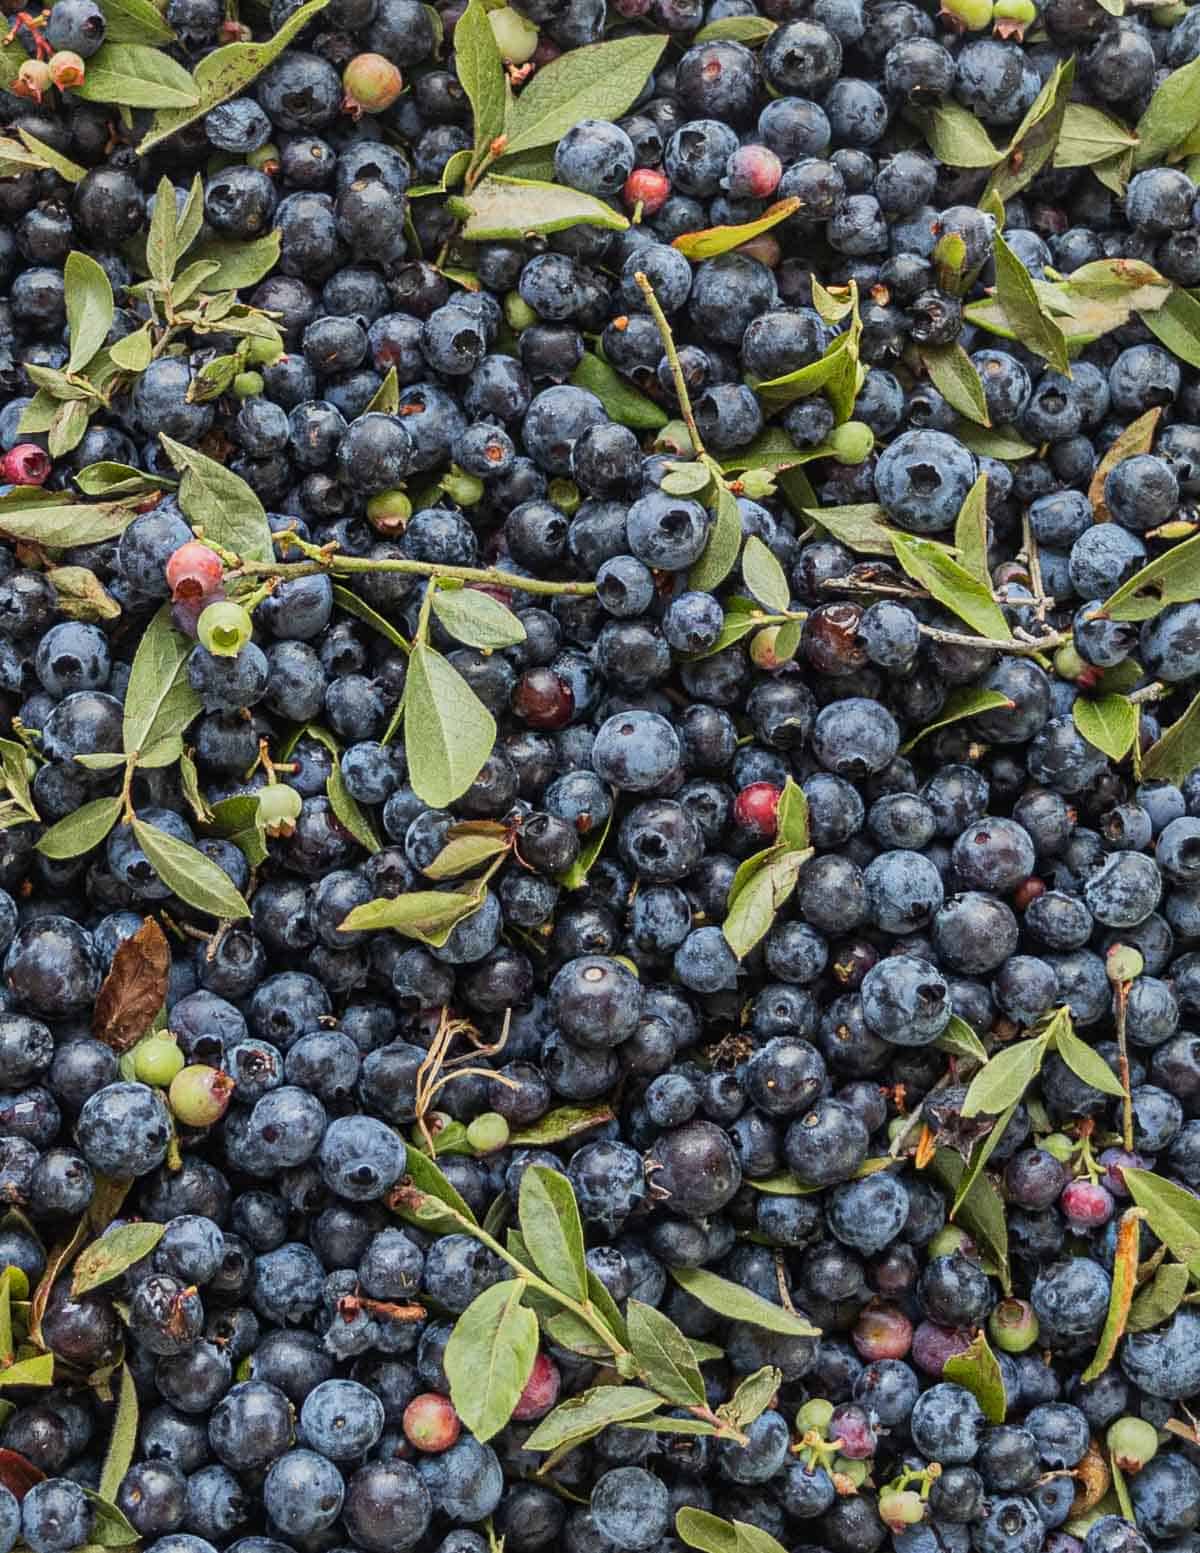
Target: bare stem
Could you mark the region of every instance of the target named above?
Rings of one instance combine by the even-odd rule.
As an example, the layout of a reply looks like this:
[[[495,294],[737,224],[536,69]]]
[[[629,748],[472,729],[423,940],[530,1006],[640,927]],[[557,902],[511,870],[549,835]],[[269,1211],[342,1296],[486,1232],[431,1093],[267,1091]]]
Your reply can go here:
[[[1029,515],[1027,511],[1023,516],[1023,549],[1029,573],[1038,619],[1044,621],[1048,602],[1045,594],[1040,562],[1040,556],[1036,539],[1032,531]]]
[[[331,555],[298,562],[242,562],[228,577],[274,577],[284,580],[297,577],[327,573],[337,576],[390,572],[413,576],[449,578],[544,595],[574,594],[591,595],[597,590],[594,582],[572,581],[555,582],[520,575],[501,570],[439,564],[398,558],[379,558]]]
[[[651,315],[659,331],[670,368],[682,416],[691,437],[695,453],[700,459],[706,456],[704,445],[696,425],[685,379],[670,325],[647,276],[639,270],[635,275],[635,281],[644,296]]]
[[[1070,639],[1070,632],[1053,633],[1036,641],[1026,641],[1016,638],[1005,641],[942,629],[920,624],[920,632],[931,639],[950,645],[995,650],[1009,655],[1028,656],[1039,656],[1054,650]]]

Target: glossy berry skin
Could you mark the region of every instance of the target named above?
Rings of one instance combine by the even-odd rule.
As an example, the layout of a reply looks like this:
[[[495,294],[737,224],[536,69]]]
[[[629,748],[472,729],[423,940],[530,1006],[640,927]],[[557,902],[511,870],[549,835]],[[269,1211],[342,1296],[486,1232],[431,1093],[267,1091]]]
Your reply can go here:
[[[734,821],[755,838],[770,840],[776,833],[778,808],[781,794],[779,789],[767,782],[751,783],[740,792],[734,804]]]

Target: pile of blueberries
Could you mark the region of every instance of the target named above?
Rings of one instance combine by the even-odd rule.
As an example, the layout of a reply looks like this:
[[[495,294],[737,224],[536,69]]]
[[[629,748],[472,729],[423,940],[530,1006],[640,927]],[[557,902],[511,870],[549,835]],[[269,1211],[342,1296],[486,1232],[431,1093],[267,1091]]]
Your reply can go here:
[[[453,46],[460,0],[333,0],[246,91],[139,156],[149,117],[70,92],[127,6],[64,0],[14,26],[34,68],[0,95],[2,124],[87,170],[76,183],[35,160],[0,175],[0,491],[74,492],[81,470],[113,465],[165,482],[118,536],[86,544],[0,546],[0,713],[27,761],[32,807],[0,833],[0,1270],[0,1552],[66,1553],[135,1536],[153,1553],[679,1553],[675,1515],[689,1507],[750,1528],[707,1547],[762,1553],[755,1531],[804,1553],[1196,1553],[1200,1545],[1200,1311],[1185,1290],[1127,1331],[1088,1380],[1110,1309],[1130,1167],[1200,1192],[1200,769],[1144,780],[1134,759],[1183,718],[1200,679],[1200,575],[1140,623],[1102,616],[1101,601],[1197,526],[1200,378],[1135,316],[1075,353],[1070,378],[963,316],[994,282],[995,232],[1036,279],[1108,258],[1144,261],[1181,288],[1200,282],[1200,203],[1184,165],[1149,164],[1117,195],[1087,169],[1049,163],[996,214],[977,207],[989,170],[941,165],[906,110],[957,102],[1003,142],[1058,64],[1075,59],[1073,100],[1134,122],[1166,75],[1200,57],[1200,9],[1071,0],[1002,0],[994,7],[915,0],[580,0],[513,0],[494,25],[517,97],[555,59],[608,37],[665,32],[669,45],[626,117],[582,120],[550,152],[557,184],[606,201],[630,222],[463,244],[460,207],[437,188],[474,129]],[[502,1236],[530,1165],[566,1173],[584,1223],[587,1267],[617,1307],[656,1306],[695,1344],[712,1408],[768,1365],[780,1382],[745,1441],[614,1424],[551,1461],[524,1443],[558,1402],[623,1378],[547,1335],[509,1423],[483,1442],[457,1416],[443,1358],[457,1319],[508,1270],[471,1235],[432,1235],[392,1211],[415,1154],[442,1135],[441,1176]],[[395,569],[295,576],[245,609],[220,595],[231,558],[202,542],[177,499],[162,435],[226,464],[312,553],[516,574],[559,591],[484,585],[521,619],[524,640],[493,650],[432,638],[496,721],[495,745],[462,796],[440,810],[415,792],[396,719],[429,582]],[[138,255],[163,174],[183,199],[199,173],[206,237],[233,244],[280,233],[279,260],[241,299],[276,319],[284,351],[256,351],[215,398],[193,391],[220,338],[162,352],[61,457],[22,427],[42,370],[68,364],[66,256],[93,255],[114,288],[113,344],[149,316]],[[827,303],[856,287],[862,317],[854,419],[870,436],[851,452],[824,392],[797,399],[776,425],[810,460],[811,504],[762,479],[734,492],[743,533],[775,557],[803,626],[794,655],[777,655],[778,632],[720,637],[750,581],[689,586],[714,524],[703,503],[662,487],[689,449],[678,374],[709,453],[729,457],[764,429],[756,383],[815,363],[837,335]],[[73,857],[37,849],[46,829],[122,788],[120,731],[133,654],[164,604],[191,638],[188,761],[137,767],[127,793],[141,819],[202,852],[250,902],[250,917],[222,924],[173,891],[126,824]],[[947,541],[977,475],[986,474],[987,569],[1014,642],[985,640],[882,555],[833,538],[819,511],[878,505],[887,526]],[[1052,1048],[1015,1098],[980,1176],[994,1216],[950,1215],[955,1182],[996,1116],[963,1114],[977,1049],[1002,1054],[1060,1008],[1127,1098],[1092,1086]],[[341,931],[350,909],[434,887],[426,873],[464,822],[500,822],[512,844],[472,910],[436,946],[386,929]],[[740,864],[773,844],[788,783],[803,790],[812,852],[755,946],[739,958],[723,931]],[[134,1051],[117,1050],[96,995],[148,918],[162,927],[164,1015]],[[168,0],[169,52],[190,69],[231,38],[268,38],[297,7]],[[923,349],[961,345],[1019,456],[992,457],[920,369]],[[1115,758],[1084,738],[1073,714],[1122,666],[1137,709],[1136,747]],[[819,1328],[805,1338],[722,1316],[673,1276],[702,1268]],[[141,1224],[165,1226],[154,1248],[78,1295],[63,1250]],[[795,195],[798,214],[727,253],[693,260],[675,238],[752,219]],[[572,376],[596,355],[670,423],[658,438]],[[257,795],[262,856],[205,829],[213,805]],[[1188,1249],[1186,1223],[1167,1248],[1141,1223],[1139,1300]],[[1097,466],[1133,420],[1157,408],[1157,429],[1095,488]],[[963,1384],[942,1374],[983,1333],[1000,1380]],[[957,233],[978,277],[962,296],[934,248]],[[5,1384],[40,1343],[55,1363],[50,1384]],[[68,566],[92,574],[92,615],[48,575]],[[449,1080],[429,1093],[430,1053],[451,1024]],[[93,1496],[123,1451],[113,1517]],[[368,409],[394,371],[398,411]],[[974,716],[952,712],[976,691],[1001,693]],[[348,795],[381,843],[344,823]],[[674,344],[647,307],[648,276]]]

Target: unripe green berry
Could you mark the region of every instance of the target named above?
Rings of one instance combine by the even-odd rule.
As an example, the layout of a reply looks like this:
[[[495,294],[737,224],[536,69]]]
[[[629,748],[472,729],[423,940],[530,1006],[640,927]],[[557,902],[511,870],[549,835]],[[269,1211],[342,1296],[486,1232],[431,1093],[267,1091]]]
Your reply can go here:
[[[988,26],[992,18],[992,9],[991,0],[943,0],[942,15],[956,22],[968,30],[978,30]]]
[[[253,366],[273,365],[284,353],[282,343],[278,338],[266,338],[252,337],[246,351],[246,360]]]
[[[235,375],[232,386],[232,394],[239,399],[246,399],[261,396],[264,390],[264,378],[256,371],[245,371]]]
[[[1001,1301],[993,1309],[988,1318],[988,1331],[993,1344],[1003,1352],[1014,1354],[1025,1352],[1036,1344],[1039,1334],[1039,1320],[1031,1305],[1023,1300],[1010,1298]]]
[[[201,614],[197,623],[197,637],[202,646],[216,656],[236,657],[252,635],[253,624],[249,613],[235,601],[223,600],[208,605]]]
[[[412,514],[412,503],[404,490],[394,489],[379,493],[371,497],[366,504],[367,519],[378,532],[391,534],[402,532]]]
[[[360,54],[351,59],[343,71],[342,84],[349,107],[373,114],[383,112],[394,104],[403,91],[403,81],[400,69],[383,55],[369,52]]]
[[[750,657],[755,666],[764,670],[772,670],[780,666],[781,661],[776,652],[776,644],[781,628],[777,626],[767,626],[755,633],[750,644]]]
[[[830,1465],[830,1473],[835,1479],[840,1476],[846,1478],[857,1489],[866,1482],[871,1466],[870,1460],[862,1459],[850,1459],[837,1454]]]
[[[258,820],[270,836],[286,836],[292,833],[302,808],[301,794],[294,788],[284,783],[273,783],[258,792]]]
[[[928,1255],[930,1260],[968,1251],[972,1245],[970,1236],[957,1225],[944,1225],[929,1242]]]
[[[1154,1426],[1145,1420],[1131,1416],[1125,1416],[1115,1421],[1109,1428],[1106,1435],[1106,1442],[1110,1452],[1121,1471],[1132,1474],[1138,1472],[1156,1455],[1158,1448],[1158,1436]]]
[[[918,1492],[911,1489],[900,1490],[886,1486],[880,1490],[878,1498],[878,1509],[881,1519],[895,1532],[899,1533],[909,1526],[919,1524],[924,1518],[925,1508]]]
[[[1037,9],[1031,0],[994,0],[993,9],[993,20],[1014,22],[1023,27],[1031,25],[1037,15]]]
[[[1066,644],[1057,650],[1053,660],[1055,671],[1061,678],[1074,682],[1088,667],[1072,644]]]
[[[280,156],[280,151],[278,145],[270,142],[247,154],[245,158],[246,165],[258,170],[267,170],[273,166],[278,167]]]
[[[185,1058],[173,1036],[165,1033],[149,1037],[138,1044],[133,1053],[135,1077],[140,1083],[161,1087],[167,1087],[184,1065]]]
[[[168,1094],[170,1107],[177,1120],[186,1127],[207,1127],[219,1120],[225,1113],[235,1086],[234,1080],[219,1069],[206,1065],[196,1064],[182,1068],[171,1082]]]
[[[442,479],[441,486],[448,497],[461,507],[470,507],[476,505],[482,499],[484,492],[483,482],[477,477],[458,470],[453,470]]]
[[[511,291],[504,296],[503,309],[506,321],[513,332],[518,334],[538,321],[538,315],[516,291]]]
[[[1128,983],[1137,979],[1145,969],[1144,957],[1136,948],[1125,945],[1114,945],[1108,952],[1106,958],[1106,970],[1109,980],[1114,983]]]
[[[835,1405],[826,1399],[814,1398],[802,1405],[796,1416],[796,1426],[802,1435],[812,1430],[824,1436],[832,1417]]]
[[[507,6],[488,12],[488,19],[500,55],[505,62],[518,65],[523,64],[532,58],[538,46],[539,38],[538,28],[516,11]]]
[[[869,426],[862,422],[848,421],[833,429],[827,440],[836,460],[843,465],[857,465],[865,461],[874,448],[875,438]]]
[[[468,1125],[466,1131],[467,1142],[477,1153],[492,1153],[506,1146],[511,1131],[507,1120],[499,1113],[487,1112],[473,1119]]]

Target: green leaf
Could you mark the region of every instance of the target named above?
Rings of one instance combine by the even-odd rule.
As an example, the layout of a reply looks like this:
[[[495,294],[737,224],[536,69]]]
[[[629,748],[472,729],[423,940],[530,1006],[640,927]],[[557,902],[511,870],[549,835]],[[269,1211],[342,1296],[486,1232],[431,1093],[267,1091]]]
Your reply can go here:
[[[194,527],[202,529],[206,540],[234,552],[246,560],[263,562],[274,560],[272,536],[260,499],[243,479],[211,458],[163,434],[159,439],[171,462],[182,476],[178,494],[179,505]],[[324,0],[309,0],[315,5]]]
[[[507,128],[507,153],[511,154],[557,143],[567,131],[583,119],[615,120],[625,113],[639,95],[669,41],[665,36],[640,34],[569,50],[540,69],[530,80],[515,103]]]
[[[153,46],[176,42],[176,35],[159,10],[150,0],[98,0],[106,21],[106,41],[112,43],[129,43]]]
[[[197,84],[185,69],[159,48],[136,44],[106,43],[87,62],[85,81],[72,91],[75,96],[85,101],[141,108],[180,110],[194,109],[200,100]]]
[[[36,137],[23,127],[18,126],[17,132],[27,151],[38,158],[42,164],[57,173],[68,182],[77,183],[86,177],[88,169],[79,165]]]
[[[558,1107],[546,1113],[530,1126],[510,1134],[509,1143],[511,1147],[549,1147],[590,1130],[613,1119],[614,1112],[607,1102],[593,1102],[589,1104]]]
[[[1012,709],[1015,704],[1009,697],[998,691],[962,686],[950,691],[935,719],[924,725],[902,748],[901,752],[906,754],[928,735],[945,726],[968,717],[996,708]]]
[[[967,1349],[947,1360],[943,1368],[943,1378],[962,1386],[973,1395],[990,1423],[996,1425],[1004,1423],[1007,1401],[1000,1365],[988,1343],[985,1333],[981,1329],[971,1341]]]
[[[574,385],[587,389],[599,398],[610,418],[620,424],[635,430],[656,430],[668,423],[667,413],[659,405],[635,388],[606,362],[590,351],[586,351],[568,380]]]
[[[988,1059],[988,1054],[982,1042],[969,1024],[958,1015],[952,1015],[946,1029],[935,1043],[938,1049],[958,1057],[975,1061],[983,1065]]]
[[[1122,1167],[1122,1176],[1136,1205],[1145,1210],[1147,1224],[1156,1237],[1163,1242],[1176,1258],[1187,1265],[1193,1277],[1200,1277],[1200,1200],[1184,1189],[1147,1170]]]
[[[466,793],[490,754],[497,734],[494,718],[453,666],[439,653],[423,643],[416,644],[411,653],[405,693],[405,744],[411,784],[420,798],[433,807],[444,808]]]
[[[537,1451],[553,1451],[565,1445],[581,1443],[611,1425],[645,1417],[661,1405],[661,1397],[636,1386],[598,1386],[572,1397],[558,1406],[540,1422],[525,1442],[525,1448]]]
[[[165,1224],[147,1221],[127,1224],[107,1231],[80,1253],[73,1266],[71,1288],[72,1296],[76,1298],[115,1279],[152,1252],[165,1231]]]
[[[1089,1384],[1104,1372],[1115,1355],[1118,1343],[1124,1334],[1137,1282],[1141,1223],[1146,1214],[1139,1206],[1128,1210],[1122,1216],[1117,1227],[1112,1269],[1109,1307],[1094,1357],[1081,1376],[1082,1384]]]
[[[769,931],[778,912],[794,891],[801,868],[812,854],[811,848],[802,850],[781,846],[771,850],[770,856],[739,888],[736,877],[730,896],[729,910],[721,929],[726,941],[739,960],[743,959]]]
[[[1187,1290],[1189,1279],[1188,1268],[1177,1262],[1165,1262],[1158,1267],[1151,1283],[1141,1289],[1133,1301],[1126,1324],[1126,1332],[1137,1332],[1149,1330],[1167,1321],[1179,1306]]]
[[[983,387],[973,363],[961,345],[954,343],[946,346],[921,348],[921,359],[933,385],[951,407],[966,418],[983,426],[990,426]]]
[[[705,25],[693,36],[692,43],[698,43],[727,39],[744,43],[748,45],[765,41],[776,29],[777,23],[759,15],[745,15],[723,18]]]
[[[779,842],[791,848],[806,849],[810,844],[809,807],[805,793],[790,774],[786,779],[777,810],[777,835]]]
[[[471,0],[455,27],[454,38],[455,71],[472,107],[474,130],[474,146],[473,161],[480,161],[488,154],[492,144],[504,131],[508,99],[507,83],[503,64],[485,8],[480,0]]]
[[[728,1319],[784,1335],[798,1337],[820,1337],[820,1331],[800,1315],[768,1301],[749,1290],[720,1277],[704,1268],[669,1268],[674,1280],[704,1306]]]
[[[819,1186],[802,1185],[789,1170],[775,1175],[750,1179],[744,1183],[753,1189],[770,1195],[793,1196],[807,1196],[825,1189]],[[865,1160],[850,1179],[862,1179],[896,1165],[896,1160],[889,1156]]]
[[[1044,359],[1056,370],[1065,375],[1071,375],[1066,343],[1061,328],[1045,311],[1026,269],[1001,236],[997,232],[993,249],[996,277],[996,298],[1016,336],[1033,352]]]
[[[466,241],[519,240],[530,234],[548,234],[583,224],[618,230],[628,228],[627,218],[596,197],[560,185],[488,175],[470,193],[452,196],[447,203],[452,213],[464,222],[460,236]],[[575,57],[567,53],[562,59]]]
[[[138,145],[138,154],[143,155],[160,142],[193,121],[204,116],[214,107],[243,91],[324,8],[329,0],[309,0],[290,16],[273,38],[264,43],[233,43],[217,49],[200,60],[195,69],[194,84],[198,99],[193,106],[165,108],[156,113],[150,130]]]
[[[1137,454],[1151,452],[1162,411],[1160,407],[1155,407],[1140,416],[1124,428],[1102,457],[1089,482],[1087,496],[1093,508],[1095,523],[1113,521],[1104,501],[1104,493],[1108,477],[1115,467],[1126,459]]]
[[[790,607],[791,595],[786,575],[780,563],[760,538],[752,535],[746,542],[742,554],[742,574],[747,590],[765,606],[778,613],[786,612]]]
[[[1142,760],[1142,778],[1183,782],[1194,768],[1200,764],[1200,694],[1188,706],[1185,711],[1148,750]]]
[[[354,616],[382,636],[407,655],[411,645],[392,624],[350,589],[335,582],[332,589],[334,602],[337,607]]]
[[[454,926],[480,909],[484,896],[480,889],[449,891],[411,891],[397,898],[379,898],[353,908],[339,925],[339,931],[373,931],[386,928],[436,948],[444,947]]]
[[[726,1522],[709,1512],[686,1507],[677,1512],[676,1529],[680,1539],[688,1545],[700,1549],[702,1553],[785,1553],[779,1542],[756,1526],[740,1521]]]
[[[1113,593],[1102,606],[1102,616],[1116,620],[1143,620],[1153,618],[1169,605],[1193,600],[1200,596],[1200,534],[1177,545],[1150,563]],[[0,526],[4,526],[1,511]]]
[[[956,520],[954,539],[960,565],[990,591],[991,579],[987,564],[987,475],[981,473],[967,495]]]
[[[52,458],[60,458],[77,446],[86,430],[91,411],[87,402],[77,400],[61,404],[54,416],[49,431],[48,450]]]
[[[497,822],[481,821],[454,825],[447,833],[446,843],[430,864],[422,870],[426,877],[439,881],[457,877],[469,872],[509,849],[508,834],[504,826]]]
[[[197,849],[144,821],[135,819],[133,823],[134,837],[162,882],[188,904],[221,920],[250,917],[250,909],[224,870]]]
[[[127,1547],[138,1542],[138,1534],[116,1504],[86,1487],[82,1489],[93,1509],[93,1522],[90,1535],[92,1543],[104,1547]]]
[[[1003,158],[989,179],[984,198],[994,195],[1006,202],[1027,186],[1050,160],[1056,146],[1069,100],[1075,72],[1075,60],[1071,58],[1058,63],[1018,127]]]
[[[152,326],[148,323],[124,336],[111,347],[110,356],[117,366],[126,371],[140,373],[149,365],[153,351],[153,335]],[[202,373],[199,380],[203,381]]]
[[[987,456],[1003,461],[1017,461],[1033,456],[1037,451],[1036,447],[1025,441],[1010,427],[988,428],[964,421],[957,427],[955,433],[964,444],[978,456]]]
[[[1019,1101],[1014,1101],[999,1115],[988,1134],[973,1147],[966,1171],[958,1185],[951,1207],[949,1216],[952,1221],[982,1173],[987,1163],[1011,1122]]]
[[[691,590],[712,591],[727,577],[737,560],[742,540],[741,516],[736,499],[722,481],[718,481],[714,518],[703,553],[690,569],[688,583]]]
[[[1124,695],[1110,694],[1094,699],[1080,697],[1073,703],[1072,712],[1074,724],[1081,735],[1113,760],[1119,761],[1128,753],[1138,733],[1139,715],[1136,707]]]
[[[671,467],[660,482],[660,488],[672,496],[698,496],[709,489],[712,483],[712,474],[707,465],[699,462],[682,461]]]
[[[164,605],[156,614],[142,636],[133,660],[124,704],[123,741],[127,754],[146,750],[160,741],[182,733],[202,709],[201,699],[187,682],[187,665],[194,643],[173,627],[169,605]]]
[[[20,1360],[0,1371],[0,1387],[4,1388],[21,1386],[36,1387],[47,1387],[53,1383],[54,1373],[54,1354],[46,1353]]]
[[[560,1291],[579,1303],[587,1299],[587,1270],[584,1258],[584,1237],[578,1208],[570,1181],[560,1172],[536,1164],[525,1171],[520,1186],[518,1213],[522,1235],[537,1271]]]
[[[837,507],[803,508],[803,516],[826,530],[835,539],[857,553],[889,556],[894,554],[893,541],[894,531],[884,523],[884,509],[873,502]]]
[[[694,1437],[713,1436],[719,1433],[718,1428],[702,1419],[668,1414],[660,1414],[650,1418],[628,1422],[625,1427],[637,1431],[690,1436]]]
[[[536,148],[514,155],[506,155],[491,167],[490,172],[506,177],[524,178],[540,182],[553,182],[555,178],[554,156],[552,150]],[[408,192],[410,199],[415,193],[411,187]],[[430,192],[439,192],[436,187]]]
[[[1137,145],[1137,136],[1117,120],[1098,109],[1081,103],[1069,103],[1064,113],[1061,130],[1054,154],[1054,166],[1060,168],[1090,166],[1123,153],[1126,149]]]
[[[1133,153],[1134,166],[1139,170],[1161,160],[1165,154],[1188,137],[1200,122],[1200,59],[1194,59],[1187,64],[1170,72],[1152,96],[1136,127],[1137,144]]]
[[[92,358],[103,344],[114,315],[114,304],[111,284],[103,268],[89,255],[72,251],[67,257],[64,267],[65,302],[70,342],[70,353],[67,365],[68,372],[79,372]]]
[[[408,1146],[405,1170],[405,1174],[419,1190],[450,1208],[470,1225],[478,1224],[475,1215],[466,1202],[433,1161],[416,1149]],[[447,1221],[455,1231],[461,1230],[463,1225],[448,1219]],[[422,1226],[428,1228],[429,1220],[421,1220]]]
[[[217,268],[208,272],[204,279],[205,290],[212,293],[245,289],[256,284],[273,270],[279,258],[281,247],[281,233],[276,229],[260,238],[250,241],[207,239],[192,250],[190,269],[197,264],[216,264]],[[231,47],[256,47],[260,45],[231,45]],[[314,0],[322,5],[326,0]]]
[[[1019,1100],[1040,1069],[1047,1046],[1046,1037],[1040,1036],[1006,1046],[996,1053],[972,1080],[962,1106],[962,1116],[972,1117],[982,1113],[997,1115]]]
[[[970,168],[993,168],[1002,155],[977,117],[950,98],[918,117],[926,140],[937,159],[946,166]]]
[[[37,843],[37,850],[48,858],[62,860],[82,855],[101,843],[116,823],[122,807],[122,798],[118,795],[89,801],[45,831]]]
[[[754,392],[760,401],[766,414],[771,415],[802,398],[809,397],[827,388],[842,374],[847,353],[853,353],[850,334],[843,334],[836,337],[817,360],[776,378],[753,383]]]
[[[972,1235],[979,1247],[989,1253],[996,1263],[1005,1293],[1011,1292],[1005,1206],[996,1189],[986,1174],[981,1173],[967,1192],[956,1214],[956,1221]],[[967,1168],[958,1153],[953,1148],[938,1148],[931,1166],[939,1179],[952,1194],[956,1191]]]
[[[240,849],[252,868],[260,866],[268,855],[262,831],[258,822],[259,802],[257,796],[242,795],[218,801],[212,806],[211,817],[206,823],[209,833],[231,841]]]
[[[132,1463],[137,1439],[139,1411],[136,1388],[127,1363],[120,1366],[117,1405],[107,1451],[99,1482],[99,1491],[102,1497],[110,1500],[114,1498],[125,1475]]]
[[[706,1398],[704,1379],[683,1334],[675,1324],[658,1310],[630,1297],[627,1308],[629,1339],[640,1378],[663,1398],[680,1406],[704,1406]]]
[[[892,537],[893,550],[905,572],[957,616],[987,639],[1011,641],[1011,632],[1002,612],[991,596],[991,591],[954,560],[945,548],[932,541],[907,534],[895,533]]]
[[[1071,1027],[1071,1020],[1069,1016],[1057,1023],[1054,1045],[1059,1055],[1074,1074],[1095,1089],[1101,1090],[1102,1095],[1113,1095],[1119,1101],[1124,1093],[1119,1079],[1101,1055],[1080,1039]]]
[[[514,1279],[495,1284],[478,1296],[456,1321],[443,1358],[455,1411],[479,1441],[486,1442],[506,1425],[530,1376],[538,1350],[538,1319],[521,1301],[526,1282]]]
[[[774,1366],[765,1366],[744,1379],[738,1386],[734,1394],[720,1411],[722,1416],[727,1416],[736,1428],[744,1430],[770,1406],[782,1383],[782,1373]]]
[[[87,466],[72,478],[85,494],[91,496],[119,496],[142,495],[171,483],[157,476],[152,477],[128,465],[109,461],[102,461]]]
[[[1200,303],[1185,290],[1174,288],[1161,308],[1142,311],[1140,315],[1144,323],[1162,344],[1177,357],[1194,367],[1200,367]]]
[[[147,238],[146,259],[152,278],[165,287],[173,276],[177,258],[177,211],[174,186],[165,175],[160,180],[156,192],[155,205]]]
[[[514,613],[493,596],[478,589],[466,587],[452,590],[437,589],[432,599],[432,610],[448,633],[458,641],[483,650],[491,650],[523,642],[526,638],[525,628]]]
[[[671,245],[693,262],[698,262],[729,251],[765,232],[798,212],[803,202],[795,196],[780,200],[768,207],[761,216],[746,222],[720,226],[682,234],[673,239]]]
[[[610,810],[602,826],[591,831],[587,836],[574,863],[566,870],[556,876],[557,882],[565,888],[572,890],[583,888],[591,869],[601,854],[612,824],[614,810]]]

